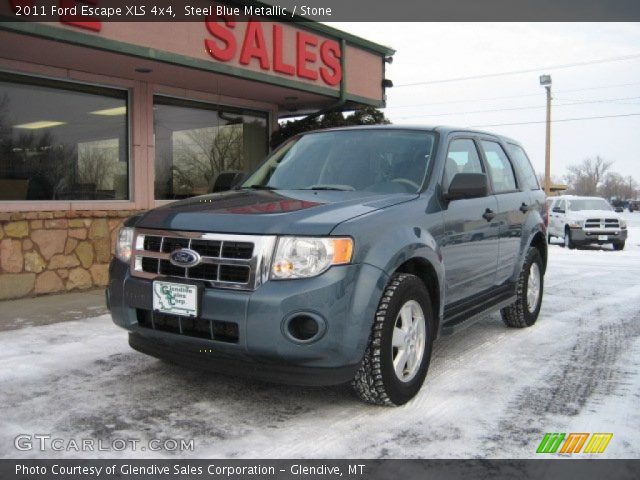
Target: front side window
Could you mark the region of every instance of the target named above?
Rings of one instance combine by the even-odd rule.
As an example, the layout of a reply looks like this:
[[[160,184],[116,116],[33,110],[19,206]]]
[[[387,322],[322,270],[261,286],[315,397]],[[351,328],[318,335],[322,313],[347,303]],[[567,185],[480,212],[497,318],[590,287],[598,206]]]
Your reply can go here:
[[[28,77],[0,75],[0,201],[49,200],[123,200],[129,198],[127,92],[86,86],[54,81],[38,80]]]
[[[242,186],[246,188],[262,188],[290,190],[330,190],[365,191],[387,193],[415,193],[419,191],[425,179],[431,159],[435,135],[425,131],[369,129],[356,130],[329,131],[307,134],[290,141],[274,153]]]
[[[572,211],[593,210],[601,210],[612,211],[613,209],[607,201],[603,199],[576,199],[567,201],[567,209]]]
[[[255,167],[264,157],[268,151],[267,138],[267,114],[229,109],[210,105],[179,101],[157,97],[154,104],[155,164],[155,199],[177,199],[229,189],[246,171]]]
[[[500,144],[490,141],[482,141],[481,144],[487,161],[489,172],[492,182],[494,193],[510,192],[516,190],[516,183],[515,178],[511,164]]]
[[[445,171],[443,184],[443,188],[446,190],[457,173],[483,173],[480,159],[474,142],[470,139],[458,139],[451,142],[445,163]]]

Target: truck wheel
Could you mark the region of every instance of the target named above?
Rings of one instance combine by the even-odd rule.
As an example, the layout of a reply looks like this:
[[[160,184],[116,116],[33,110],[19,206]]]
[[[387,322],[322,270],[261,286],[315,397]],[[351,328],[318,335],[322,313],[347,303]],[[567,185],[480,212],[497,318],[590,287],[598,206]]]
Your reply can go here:
[[[571,232],[569,228],[567,228],[569,227],[565,228],[564,242],[564,246],[569,249],[574,249],[575,245],[572,240],[571,236]]]
[[[530,247],[527,252],[523,267],[516,286],[516,301],[512,304],[506,307],[501,310],[501,315],[504,322],[508,327],[517,328],[522,328],[532,326],[536,321],[538,317],[542,301],[544,282],[541,257],[539,252],[535,247]]]
[[[625,245],[625,241],[621,241],[617,242],[614,242],[613,245],[614,250],[619,251],[624,249]]]
[[[352,381],[352,385],[359,397],[366,402],[379,405],[402,405],[415,396],[422,386],[429,365],[435,331],[435,327],[429,294],[421,280],[416,276],[408,274],[395,274],[388,284],[377,309],[368,345],[360,367]]]

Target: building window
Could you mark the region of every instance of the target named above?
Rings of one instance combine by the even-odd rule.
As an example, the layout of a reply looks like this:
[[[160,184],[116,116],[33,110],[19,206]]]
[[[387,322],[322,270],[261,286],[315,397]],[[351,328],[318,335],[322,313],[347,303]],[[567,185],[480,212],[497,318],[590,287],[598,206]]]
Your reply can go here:
[[[229,189],[244,173],[253,169],[268,153],[268,129],[267,114],[160,97],[155,97],[154,102],[155,167],[155,198],[161,200],[182,198]]]
[[[127,92],[28,77],[0,74],[0,201],[49,200],[124,200],[129,198]]]

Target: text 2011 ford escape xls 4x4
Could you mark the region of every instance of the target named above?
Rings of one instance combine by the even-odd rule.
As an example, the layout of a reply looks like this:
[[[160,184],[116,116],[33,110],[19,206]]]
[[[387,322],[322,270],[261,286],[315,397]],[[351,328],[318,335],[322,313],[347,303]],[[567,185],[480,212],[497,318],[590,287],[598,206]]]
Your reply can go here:
[[[416,128],[384,126],[327,130],[297,136],[280,147],[234,191],[197,197],[163,206],[129,219],[119,233],[116,256],[110,267],[108,302],[115,323],[129,330],[129,343],[134,349],[166,360],[232,374],[245,374],[282,382],[313,385],[329,385],[351,381],[360,398],[376,404],[404,404],[416,394],[425,379],[434,339],[491,309],[500,309],[505,323],[512,327],[528,327],[536,321],[541,303],[547,252],[543,213],[545,198],[523,148],[512,140],[482,132],[439,128]]]

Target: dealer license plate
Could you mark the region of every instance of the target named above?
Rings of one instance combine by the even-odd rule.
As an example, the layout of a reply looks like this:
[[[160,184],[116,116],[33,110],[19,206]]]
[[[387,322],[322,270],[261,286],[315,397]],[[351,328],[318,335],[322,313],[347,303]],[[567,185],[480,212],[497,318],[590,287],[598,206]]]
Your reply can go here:
[[[165,313],[184,316],[198,316],[198,290],[197,286],[193,285],[160,281],[153,281],[153,310]]]
[[[608,236],[606,235],[599,235],[598,238],[599,241],[604,241],[608,240]]]

